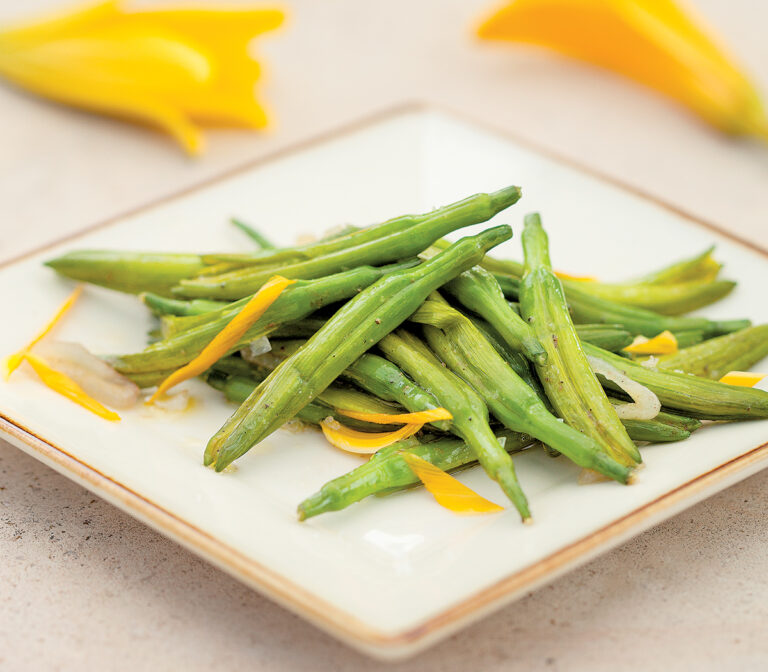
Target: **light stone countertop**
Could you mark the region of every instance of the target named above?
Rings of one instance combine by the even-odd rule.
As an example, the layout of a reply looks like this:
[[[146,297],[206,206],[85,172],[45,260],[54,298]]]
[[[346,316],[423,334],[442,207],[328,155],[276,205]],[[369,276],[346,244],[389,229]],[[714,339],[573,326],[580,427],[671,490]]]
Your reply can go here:
[[[768,472],[764,472],[704,502],[471,627],[411,661],[393,666],[369,661],[0,440],[0,670],[170,670],[251,669],[263,672],[294,670],[580,670],[620,672],[624,670],[768,670]],[[150,131],[54,106],[0,86],[0,261],[241,164],[405,100],[433,101],[528,139],[661,198],[768,248],[768,148],[724,139],[665,102],[607,74],[536,53],[473,43],[466,28],[494,2],[443,0],[370,2],[302,0],[288,3],[292,20],[283,32],[261,40],[269,77],[264,93],[279,122],[269,136],[231,131],[209,133],[209,153],[200,161],[189,161],[166,139]],[[758,0],[696,0],[696,4],[744,62],[768,96],[768,5]],[[0,21],[61,2],[0,0]]]

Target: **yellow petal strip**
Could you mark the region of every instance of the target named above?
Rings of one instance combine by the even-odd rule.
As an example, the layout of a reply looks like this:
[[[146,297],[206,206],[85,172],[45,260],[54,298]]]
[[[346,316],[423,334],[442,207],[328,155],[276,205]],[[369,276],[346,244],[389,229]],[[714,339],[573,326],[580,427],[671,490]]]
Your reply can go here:
[[[731,371],[718,380],[719,382],[735,386],[752,387],[768,376],[768,374],[763,373],[759,373],[736,371]]]
[[[624,348],[624,351],[631,354],[644,355],[659,355],[675,353],[678,349],[678,344],[674,334],[667,330],[650,339],[638,336],[632,344]]]
[[[214,338],[196,357],[183,367],[177,370],[165,379],[148,401],[152,403],[174,386],[204,372],[230,351],[245,333],[264,313],[280,295],[284,289],[295,281],[277,275],[270,278],[231,321]]]
[[[27,354],[43,337],[47,335],[68,310],[72,307],[83,291],[83,286],[79,285],[72,293],[61,305],[53,316],[43,328],[30,342],[17,352],[7,358],[5,362],[6,369],[5,374],[6,381],[13,372],[21,363]]]
[[[593,276],[586,276],[574,275],[567,273],[559,271],[555,271],[556,276],[561,279],[582,282],[596,282],[597,278]]]
[[[376,424],[424,424],[435,421],[444,420],[451,420],[453,416],[447,409],[440,407],[424,411],[411,413],[395,414],[373,413],[361,412],[343,409],[337,409],[338,414],[348,417]]]
[[[121,419],[119,415],[107,408],[90,396],[74,381],[64,374],[52,368],[42,359],[31,353],[27,352],[22,356],[32,367],[47,387],[71,400],[87,410],[105,419],[112,421],[117,421]]]
[[[449,474],[427,461],[411,453],[403,452],[400,455],[440,505],[456,513],[467,514],[479,514],[501,512],[504,508],[484,498],[466,486]]]
[[[411,436],[421,429],[422,424],[407,424],[395,431],[378,433],[357,431],[342,425],[333,418],[329,417],[321,421],[321,428],[327,440],[334,446],[344,451],[359,454],[372,454],[381,449]]]

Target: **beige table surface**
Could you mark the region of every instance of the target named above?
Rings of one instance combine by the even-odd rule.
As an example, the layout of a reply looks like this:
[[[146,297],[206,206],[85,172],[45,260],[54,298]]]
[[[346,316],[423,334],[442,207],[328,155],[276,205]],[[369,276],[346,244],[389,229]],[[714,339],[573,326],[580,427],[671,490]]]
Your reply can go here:
[[[768,658],[768,471],[757,475],[686,512],[457,635],[414,660],[393,667],[370,662],[19,451],[0,441],[0,670],[323,670],[612,670],[767,670]],[[660,197],[768,248],[768,148],[725,140],[666,103],[608,75],[537,54],[473,43],[466,27],[492,2],[461,0],[355,2],[351,0],[290,1],[291,21],[286,31],[261,42],[271,76],[264,90],[279,122],[269,136],[230,131],[210,134],[210,151],[202,161],[188,161],[169,142],[154,133],[47,104],[0,86],[0,261],[278,149],[408,99],[434,101],[527,138]],[[768,92],[768,5],[762,0],[698,0],[697,4]],[[62,4],[52,0],[0,1],[0,22],[34,8]]]

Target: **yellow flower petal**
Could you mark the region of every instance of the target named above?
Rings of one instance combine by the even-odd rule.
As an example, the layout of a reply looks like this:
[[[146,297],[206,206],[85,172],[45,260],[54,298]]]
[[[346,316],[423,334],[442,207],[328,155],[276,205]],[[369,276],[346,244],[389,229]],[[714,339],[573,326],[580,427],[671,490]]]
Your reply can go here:
[[[593,276],[586,276],[574,275],[559,271],[555,271],[556,276],[561,279],[564,279],[581,282],[595,282],[598,280]]]
[[[56,101],[90,110],[140,121],[161,128],[173,136],[192,156],[203,150],[203,139],[198,129],[177,110],[131,85],[100,80],[91,73],[85,74],[67,71],[59,71],[55,67],[9,61],[0,59],[0,73],[25,88]]]
[[[633,79],[686,105],[706,120],[727,132],[767,134],[768,126],[755,89],[726,53],[671,0],[516,0],[502,9],[484,23],[478,30],[480,37],[537,44],[569,56],[601,66]]]
[[[53,316],[48,322],[37,334],[33,339],[17,352],[6,359],[5,366],[6,364],[5,379],[7,380],[13,372],[21,363],[26,355],[41,339],[47,335],[60,320],[71,308],[83,292],[83,285],[79,285],[61,305]]]
[[[153,402],[175,385],[194,377],[204,372],[229,352],[246,332],[264,313],[280,295],[284,289],[295,281],[276,275],[269,279],[261,288],[237,314],[192,361],[166,378],[151,397],[149,403]]]
[[[125,11],[120,2],[103,3],[0,33],[0,73],[21,87],[63,103],[155,125],[172,134],[190,154],[200,153],[203,140],[191,120],[210,124],[259,128],[267,127],[267,114],[255,97],[254,85],[261,73],[261,66],[248,54],[249,43],[255,36],[279,26],[285,16],[280,9],[228,8],[189,8]]]
[[[747,387],[752,387],[768,376],[768,374],[737,371],[731,371],[718,380],[720,382],[729,385]]]
[[[333,418],[329,417],[321,421],[321,428],[327,440],[334,446],[342,450],[358,454],[372,454],[380,449],[393,444],[417,433],[421,428],[423,424],[407,424],[395,431],[378,433],[357,431],[342,425]]]
[[[26,353],[23,358],[30,364],[46,386],[58,393],[68,398],[87,410],[105,419],[112,421],[117,421],[121,419],[119,415],[104,406],[99,402],[91,397],[74,381],[64,374],[52,368],[42,359],[31,353]]]
[[[375,413],[370,413],[341,409],[337,409],[338,414],[348,417],[376,424],[424,424],[435,421],[446,420],[451,420],[453,417],[447,409],[441,407],[418,412],[397,414]]]
[[[411,453],[403,451],[400,455],[440,505],[456,513],[465,514],[479,514],[501,512],[504,508],[484,498],[449,474],[427,461]]]
[[[640,336],[636,337],[633,343],[623,349],[626,352],[639,355],[657,355],[670,354],[678,351],[678,344],[675,336],[670,331],[666,330],[651,339]]]

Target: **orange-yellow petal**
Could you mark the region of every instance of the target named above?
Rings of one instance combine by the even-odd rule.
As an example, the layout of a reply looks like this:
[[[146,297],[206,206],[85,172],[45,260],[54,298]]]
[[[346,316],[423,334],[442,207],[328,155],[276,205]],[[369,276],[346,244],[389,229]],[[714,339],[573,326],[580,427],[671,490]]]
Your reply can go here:
[[[683,103],[706,120],[727,132],[764,134],[768,129],[756,90],[730,58],[701,27],[697,25],[670,0],[516,0],[503,8],[485,22],[478,30],[480,37],[537,44],[575,58],[607,68],[637,81]]]
[[[338,414],[348,417],[376,424],[425,424],[431,422],[443,420],[451,420],[453,417],[447,409],[440,407],[418,412],[397,414],[375,413],[362,412],[351,410],[341,409],[337,409]]]
[[[640,336],[636,337],[633,343],[623,349],[625,352],[638,355],[658,355],[671,354],[677,352],[678,346],[676,337],[670,331],[666,330],[651,339]]]
[[[768,376],[768,374],[762,373],[745,372],[739,371],[732,371],[729,372],[719,379],[719,382],[729,385],[747,387],[752,387]]]
[[[28,352],[24,355],[24,359],[29,363],[47,387],[71,400],[87,410],[105,419],[112,421],[117,421],[121,419],[119,415],[107,408],[90,396],[74,381],[64,374],[52,368],[40,357]]]
[[[91,72],[81,73],[65,69],[63,70],[52,64],[41,64],[0,58],[0,73],[20,86],[48,98],[85,109],[140,121],[161,128],[170,134],[193,156],[203,150],[203,141],[201,133],[181,112],[133,85],[103,79]]]
[[[284,289],[295,281],[276,275],[269,279],[238,313],[193,360],[167,377],[151,397],[149,403],[153,402],[172,387],[204,372],[229,352],[246,332],[264,313],[280,295]]]
[[[403,451],[400,455],[440,505],[456,513],[467,514],[479,514],[499,512],[505,510],[501,506],[484,498],[449,474],[427,461],[411,453]]]
[[[593,276],[588,276],[574,275],[567,273],[559,271],[555,271],[556,276],[561,279],[563,279],[581,282],[594,282],[598,280]]]
[[[6,367],[5,376],[6,381],[13,372],[21,363],[28,352],[44,337],[48,334],[59,321],[71,308],[82,293],[84,287],[80,284],[59,307],[54,315],[48,322],[36,335],[33,339],[17,352],[6,359],[5,364]]]
[[[422,424],[407,424],[395,431],[378,433],[357,431],[340,424],[333,417],[328,417],[321,422],[321,428],[327,440],[334,446],[342,450],[358,454],[372,454],[380,449],[412,436],[421,429]]]

